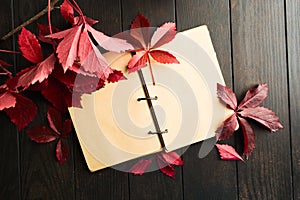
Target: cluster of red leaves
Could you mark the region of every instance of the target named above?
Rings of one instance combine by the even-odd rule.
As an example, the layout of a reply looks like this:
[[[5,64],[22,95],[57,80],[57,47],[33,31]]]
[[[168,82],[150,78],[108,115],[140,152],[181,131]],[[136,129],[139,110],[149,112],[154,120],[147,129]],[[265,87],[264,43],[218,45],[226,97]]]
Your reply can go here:
[[[179,155],[175,152],[167,152],[169,153],[163,152],[161,152],[156,155],[156,160],[157,164],[162,172],[168,176],[175,178],[175,171],[174,166],[183,166],[184,164],[182,160]],[[141,175],[146,171],[149,166],[153,161],[153,158],[148,158],[150,159],[142,159],[134,165],[129,169],[129,172],[133,173],[136,175]]]
[[[168,43],[172,41],[175,37],[176,33],[176,27],[175,23],[169,22],[164,24],[155,30],[155,31],[151,37],[151,33],[150,35],[151,30],[149,21],[146,17],[139,13],[133,21],[130,28],[130,35],[122,34],[123,37],[133,45],[134,49],[134,54],[128,64],[128,72],[130,73],[139,70],[149,64],[149,66],[152,77],[153,84],[155,84],[154,78],[151,65],[150,56],[156,61],[160,63],[167,64],[178,64],[179,62],[173,55],[166,51],[156,49],[163,45]]]
[[[277,117],[273,111],[259,105],[265,100],[267,96],[268,88],[268,84],[260,84],[256,87],[248,90],[243,100],[238,105],[236,96],[232,90],[226,86],[219,84],[217,86],[217,94],[220,100],[227,105],[228,108],[234,110],[234,113],[223,122],[216,132],[216,140],[225,140],[232,136],[238,126],[242,127],[243,136],[244,140],[244,147],[243,154],[248,158],[251,154],[255,147],[255,143],[256,139],[255,134],[249,123],[248,124],[247,119],[253,120],[261,124],[273,132],[283,128],[278,117]],[[241,159],[233,148],[227,145],[217,145],[221,155],[221,158],[225,160],[241,160]]]

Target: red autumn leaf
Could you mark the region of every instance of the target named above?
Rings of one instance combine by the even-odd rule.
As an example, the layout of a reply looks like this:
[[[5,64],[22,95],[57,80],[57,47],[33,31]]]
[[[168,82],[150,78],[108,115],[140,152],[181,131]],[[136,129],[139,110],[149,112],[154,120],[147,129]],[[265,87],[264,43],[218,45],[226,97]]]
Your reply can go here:
[[[60,9],[61,14],[66,20],[72,24],[73,24],[74,20],[74,11],[72,5],[69,5],[71,4],[67,1],[69,0],[64,0],[64,1],[61,6]]]
[[[134,72],[146,66],[146,64],[148,60],[148,56],[146,51],[139,51],[141,52],[137,52],[134,56],[133,55],[128,64],[128,71],[129,73]]]
[[[27,134],[29,135],[30,139],[38,143],[46,143],[51,142],[59,138],[59,134],[58,136],[54,131],[47,127],[43,126],[36,126],[26,131]]]
[[[182,160],[179,155],[175,152],[171,152],[165,153],[167,152],[161,152],[161,155],[167,164],[168,163],[174,165],[178,165],[183,166],[184,164]]]
[[[124,80],[126,79],[121,71],[117,70],[113,70],[113,71],[109,76],[107,80],[110,84],[111,83],[118,82],[120,80]]]
[[[24,96],[20,94],[14,94],[16,101],[15,107],[12,107],[4,110],[10,118],[13,123],[17,125],[18,129],[20,130],[29,124],[34,118],[37,112],[37,108],[36,106],[31,100]]]
[[[244,145],[244,149],[243,154],[246,155],[247,159],[251,154],[255,147],[255,143],[256,139],[255,134],[252,129],[249,123],[244,119],[240,117],[239,116],[239,120],[242,128],[243,133]]]
[[[151,44],[152,48],[157,48],[167,43],[168,43],[174,39],[176,35],[176,27],[175,23],[171,22],[168,22],[159,27],[154,33],[151,39]]]
[[[47,38],[45,36],[50,34],[50,30],[49,25],[39,24],[37,24],[39,32],[38,37],[39,40],[45,43],[52,44],[50,45],[55,45],[58,43],[54,40],[49,38]],[[54,33],[59,32],[59,29],[55,27],[51,26],[53,34]]]
[[[70,154],[69,150],[66,145],[65,145],[61,139],[60,139],[57,144],[56,147],[56,157],[59,163],[62,164],[66,162]]]
[[[239,112],[241,116],[246,118],[250,118],[258,122],[263,125],[271,131],[274,132],[278,130],[283,128],[283,127],[280,122],[279,118],[273,111],[263,107],[256,107],[254,108],[246,108]]]
[[[217,86],[217,94],[220,99],[221,100],[228,106],[232,109],[235,110],[237,106],[237,101],[236,96],[232,90],[230,88],[226,86],[224,86],[218,83]]]
[[[163,155],[157,155],[157,163],[161,171],[162,172],[168,176],[174,179],[175,177],[175,170],[173,165],[171,164],[166,163],[165,159],[161,156]]]
[[[2,110],[8,108],[14,107],[16,103],[16,97],[11,94],[10,92],[6,91],[4,93],[0,94],[0,110]]]
[[[231,137],[235,130],[238,125],[238,121],[236,115],[234,114],[232,115],[226,119],[216,131],[216,140],[225,140]]]
[[[151,158],[149,159],[143,160],[143,159],[141,160],[130,168],[129,171],[130,172],[136,175],[142,175],[147,169],[152,162],[153,159]]]
[[[225,144],[216,144],[216,148],[217,147],[220,154],[222,160],[239,160],[244,162],[243,158],[239,155],[233,147]]]
[[[26,29],[24,28],[22,28],[22,30],[20,34],[19,33],[19,37],[18,41],[22,54],[25,58],[33,63],[38,63],[42,61],[43,60],[43,56],[42,51],[40,44],[37,39],[35,35]]]
[[[63,122],[61,132],[62,136],[65,136],[69,134],[72,130],[72,121],[69,119],[68,119]]]
[[[21,86],[25,88],[27,88],[31,85],[36,83],[37,82],[41,83],[42,82],[46,79],[48,78],[49,74],[51,74],[51,73],[54,68],[56,61],[56,56],[53,54],[52,54],[42,62],[30,68],[24,73],[18,77],[18,82],[17,87]]]
[[[159,50],[154,50],[150,52],[150,54],[154,60],[155,60],[160,63],[167,64],[173,63],[175,64],[179,64],[179,62],[176,58],[176,57],[169,53],[165,51]]]
[[[245,96],[245,97],[240,103],[238,107],[238,111],[240,109],[249,108],[253,108],[259,106],[264,100],[267,96],[268,90],[268,85],[266,84],[259,84],[258,87],[248,90]]]
[[[47,117],[49,125],[56,133],[60,134],[61,131],[63,126],[62,121],[63,123],[62,118],[62,117],[60,113],[61,112],[59,112],[53,108],[49,106],[48,108]]]
[[[132,36],[139,41],[145,49],[150,41],[150,29],[147,27],[150,27],[150,24],[147,18],[140,13],[138,13],[138,14],[133,21],[130,28],[130,32],[131,36]]]

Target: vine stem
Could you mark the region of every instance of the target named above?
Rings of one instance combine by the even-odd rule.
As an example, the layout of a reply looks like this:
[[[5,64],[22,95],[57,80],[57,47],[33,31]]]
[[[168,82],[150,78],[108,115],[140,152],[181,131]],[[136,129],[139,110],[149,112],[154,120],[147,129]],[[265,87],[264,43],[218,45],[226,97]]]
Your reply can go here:
[[[3,41],[7,39],[19,31],[24,27],[32,23],[47,13],[48,13],[48,4],[46,8],[45,8],[34,16],[32,17],[28,20],[24,22],[20,25],[11,31],[1,38],[2,42]],[[60,1],[58,0],[52,0],[50,4],[50,11],[52,11],[55,7],[55,5]]]

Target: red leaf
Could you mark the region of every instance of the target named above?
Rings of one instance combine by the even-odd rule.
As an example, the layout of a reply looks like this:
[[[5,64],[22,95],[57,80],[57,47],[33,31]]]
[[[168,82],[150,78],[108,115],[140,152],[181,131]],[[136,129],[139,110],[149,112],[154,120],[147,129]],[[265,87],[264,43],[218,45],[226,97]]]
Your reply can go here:
[[[39,30],[38,39],[43,42],[46,43],[54,45],[55,44],[56,46],[57,42],[52,39],[50,39],[46,37],[45,36],[50,34],[50,30],[49,25],[39,24],[37,24]],[[59,32],[59,29],[55,27],[51,26],[53,34],[54,33]]]
[[[109,76],[107,80],[107,81],[112,83],[117,82],[120,80],[122,80],[126,79],[121,71],[117,70],[113,70],[113,71]]]
[[[68,119],[64,121],[62,127],[61,132],[63,136],[65,136],[71,132],[72,130],[72,121],[69,119]]]
[[[268,85],[266,84],[259,84],[258,87],[248,90],[244,98],[240,103],[238,107],[238,109],[251,108],[253,108],[259,106],[259,104],[261,104],[267,96],[268,90]]]
[[[19,130],[20,130],[29,124],[34,118],[37,112],[37,108],[36,106],[31,100],[20,94],[14,94],[14,95],[16,99],[16,103],[15,107],[12,107],[4,110],[10,118],[13,123],[17,125]]]
[[[18,42],[23,56],[28,60],[34,63],[38,63],[42,61],[43,60],[43,56],[42,51],[40,44],[37,39],[35,35],[26,29],[24,28],[22,28],[22,30],[20,34],[19,33],[19,38]]]
[[[56,149],[56,157],[59,163],[62,164],[66,162],[70,154],[69,150],[65,144],[63,143],[61,139],[60,139],[57,144]]]
[[[152,50],[154,51],[150,51],[150,54],[157,62],[165,64],[176,63],[174,64],[179,64],[179,62],[176,58],[176,57],[169,53],[165,51],[159,50]]]
[[[135,174],[136,175],[141,175],[145,172],[148,167],[152,162],[152,158],[144,160],[143,159],[141,160],[130,168],[129,171],[130,172]]]
[[[283,127],[280,122],[279,118],[273,111],[263,107],[256,107],[254,108],[246,108],[244,109],[240,112],[238,113],[243,117],[250,118],[258,122],[263,125],[271,131],[274,132],[278,130],[278,129],[282,129]]]
[[[239,119],[242,129],[243,133],[244,145],[244,150],[243,154],[246,155],[247,159],[251,154],[255,147],[255,140],[256,142],[255,134],[252,129],[249,123],[244,119],[240,117],[237,119]]]
[[[216,144],[216,148],[217,147],[220,154],[222,160],[239,160],[244,162],[243,158],[239,155],[233,147],[225,144]]]
[[[60,137],[53,131],[47,127],[43,126],[36,126],[26,131],[27,134],[29,135],[30,139],[38,143],[47,143],[55,140]]]
[[[56,51],[57,52],[59,61],[62,65],[65,71],[70,67],[72,66],[74,62],[77,58],[78,45],[82,29],[82,25],[78,26],[76,26],[72,28],[47,36],[48,38],[59,39],[63,39],[59,44]]]
[[[16,97],[14,96],[9,92],[5,92],[1,94],[0,95],[0,110],[2,110],[8,108],[14,107],[16,103]]]
[[[228,87],[226,86],[224,86],[218,83],[217,86],[217,94],[220,99],[227,105],[232,109],[235,110],[237,106],[237,101],[236,96],[232,90]]]
[[[50,56],[36,66],[31,67],[29,70],[21,75],[18,80],[18,87],[21,86],[25,88],[27,88],[31,85],[37,82],[41,83],[42,82],[46,79],[47,79],[53,70],[56,62],[56,58],[54,54],[51,54]]]
[[[134,72],[146,66],[146,64],[148,60],[147,51],[139,51],[141,52],[137,52],[130,60],[128,64],[128,71],[129,73]]]
[[[58,134],[60,135],[61,134],[62,126],[63,128],[62,119],[61,113],[56,110],[50,106],[48,108],[47,117],[49,125],[53,130],[54,131]]]
[[[236,129],[236,128],[238,125],[238,121],[236,117],[236,114],[234,114],[229,117],[220,125],[216,131],[216,140],[225,140],[231,137]]]
[[[68,22],[73,23],[74,21],[74,12],[73,8],[67,0],[64,0],[64,1],[61,6],[60,10],[61,14]]]
[[[168,176],[169,176],[174,179],[175,177],[175,170],[173,165],[169,164],[166,163],[164,158],[160,155],[157,155],[157,163],[161,171],[162,172]]]
[[[179,155],[175,152],[171,152],[165,153],[166,152],[161,152],[162,157],[165,161],[167,163],[173,165],[178,165],[183,166],[184,164],[182,160]]]
[[[176,35],[176,27],[175,23],[171,22],[169,22],[164,24],[155,31],[151,39],[151,48],[157,48],[167,43],[168,43],[174,39]]]
[[[130,28],[130,34],[141,43],[144,48],[146,48],[150,42],[150,28],[149,30],[150,24],[147,18],[140,13],[138,13],[138,14],[133,21]]]

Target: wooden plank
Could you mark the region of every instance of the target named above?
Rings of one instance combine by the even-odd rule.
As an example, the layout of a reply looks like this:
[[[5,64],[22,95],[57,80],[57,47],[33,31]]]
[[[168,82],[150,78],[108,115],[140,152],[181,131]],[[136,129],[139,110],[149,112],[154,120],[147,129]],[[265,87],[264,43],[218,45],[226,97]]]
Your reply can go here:
[[[3,111],[0,113],[1,129],[0,154],[0,193],[0,199],[19,199],[21,195],[20,177],[20,173],[19,166],[20,168],[19,155],[19,138],[17,129],[10,121],[7,115]],[[1,24],[0,37],[4,36],[6,33],[12,29],[12,24],[13,14],[11,5],[12,1],[10,0],[5,0],[1,2],[0,13],[0,22]],[[0,49],[4,49],[13,50],[14,47],[13,42],[13,38],[10,38],[5,41],[0,41]],[[14,56],[8,54],[0,53],[0,59],[5,61],[11,64],[15,64]],[[2,75],[0,80],[1,85],[5,79]],[[14,67],[7,68],[14,73]]]
[[[68,141],[67,144],[71,151],[71,156],[65,165],[61,165],[56,161],[55,154],[55,150],[56,142],[40,145],[31,141],[24,130],[20,133],[21,153],[21,170],[22,178],[21,176],[22,190],[22,198],[27,199],[63,199],[74,198],[74,181],[73,170],[74,166],[73,164],[72,141]],[[47,6],[47,1],[41,1],[33,3],[29,0],[25,0],[23,1],[15,1],[14,7],[15,17],[15,25],[17,26],[31,17]],[[46,117],[47,107],[46,101],[39,95],[36,93],[32,92],[27,95],[36,102],[39,108],[37,116],[31,126],[38,125],[47,125]],[[32,64],[19,56],[17,60],[18,71],[19,70]],[[36,25],[37,22],[35,22],[25,28],[37,33],[38,32]],[[47,18],[46,15],[37,21],[41,23],[47,23]],[[55,24],[55,19],[52,23]]]
[[[299,136],[300,128],[299,124],[300,118],[299,114],[300,112],[300,104],[299,100],[300,94],[299,88],[300,82],[300,57],[299,59],[300,51],[299,43],[300,41],[300,20],[299,22],[300,14],[300,2],[296,0],[292,0],[290,1],[286,1],[287,31],[288,60],[289,74],[290,113],[291,127],[291,134],[292,156],[292,163],[293,177],[294,199],[300,199],[300,138],[300,134]]]
[[[185,166],[184,167],[184,197],[187,199],[237,199],[236,166],[236,162],[225,162],[220,160],[216,149],[215,148],[203,159],[199,159],[198,154],[201,147],[202,143],[197,143],[199,144],[192,145],[184,155]],[[230,15],[228,7],[229,6],[228,1],[210,0],[201,0],[203,1],[193,0],[186,1],[184,0],[178,0],[176,4],[178,29],[183,30],[201,25],[207,25],[210,32],[211,37],[225,81],[228,86],[232,86],[231,46],[230,41]],[[234,144],[234,138],[233,138],[225,142]]]
[[[170,178],[158,171],[147,173],[141,176],[130,175],[130,197],[133,199],[182,199],[182,185],[181,168],[176,166],[176,175],[174,180]],[[124,0],[122,1],[123,21],[123,30],[128,30],[132,21],[136,16],[139,12],[148,18],[150,22],[150,26],[154,27],[159,26],[166,22],[171,21],[175,21],[175,8],[174,1],[170,0],[162,1],[157,0],[153,1],[148,0],[144,1]]]
[[[90,173],[87,167],[82,153],[79,145],[76,141],[75,150],[75,165],[76,187],[76,198],[79,199],[129,199],[128,182],[128,174],[121,172],[115,170],[110,168],[98,171],[99,172]],[[77,2],[85,14],[90,17],[100,21],[94,27],[98,30],[102,31],[106,34],[111,35],[117,34],[121,29],[120,3],[119,0],[103,1],[87,1],[81,0]]]
[[[256,148],[246,163],[238,163],[238,172],[239,194],[240,199],[292,199],[290,148],[289,115],[288,110],[287,70],[286,57],[284,1],[279,0],[251,1],[239,1],[235,0],[231,1],[232,19],[233,62],[234,66],[234,88],[239,99],[243,96],[245,91],[250,87],[254,86],[258,83],[268,83],[270,88],[268,97],[263,104],[265,106],[273,110],[278,114],[286,128],[277,132],[269,135],[266,130],[256,124],[254,130],[256,134]]]

